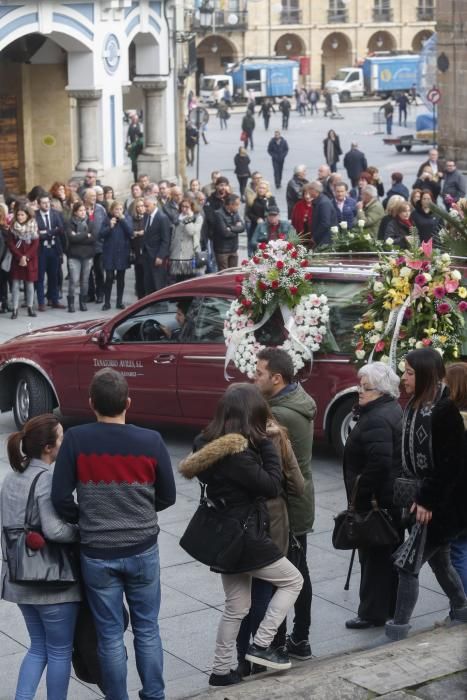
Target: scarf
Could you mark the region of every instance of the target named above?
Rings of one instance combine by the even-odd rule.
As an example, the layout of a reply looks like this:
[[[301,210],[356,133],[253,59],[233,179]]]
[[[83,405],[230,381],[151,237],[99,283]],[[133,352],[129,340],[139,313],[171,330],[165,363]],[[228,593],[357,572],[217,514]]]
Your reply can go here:
[[[24,242],[28,244],[39,237],[37,229],[37,225],[35,219],[31,218],[25,224],[21,224],[16,220],[12,225],[11,230],[13,234],[19,243]]]
[[[73,216],[71,220],[74,225],[76,229],[76,233],[82,234],[83,233],[88,233],[89,229],[88,224],[86,219],[81,219],[77,217]]]
[[[432,432],[432,410],[441,397],[445,387],[441,386],[433,402],[425,404],[417,408],[413,407],[413,397],[409,402],[404,413],[402,433],[403,442],[402,449],[402,459],[403,475],[407,478],[422,478],[433,471]]]

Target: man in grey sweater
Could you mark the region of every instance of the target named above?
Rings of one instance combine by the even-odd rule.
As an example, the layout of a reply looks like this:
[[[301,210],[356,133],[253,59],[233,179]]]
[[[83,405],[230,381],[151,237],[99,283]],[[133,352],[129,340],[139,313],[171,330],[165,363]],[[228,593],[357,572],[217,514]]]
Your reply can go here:
[[[442,194],[443,200],[449,210],[452,201],[450,200],[457,201],[461,198],[465,197],[467,189],[467,182],[465,177],[456,167],[456,163],[452,160],[447,160],[444,174]]]

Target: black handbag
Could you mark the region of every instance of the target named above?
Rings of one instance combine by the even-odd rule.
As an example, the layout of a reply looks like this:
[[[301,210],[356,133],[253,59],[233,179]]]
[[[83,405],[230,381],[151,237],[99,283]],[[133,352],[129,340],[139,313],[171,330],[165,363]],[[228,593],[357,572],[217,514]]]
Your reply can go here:
[[[408,478],[400,477],[395,479],[393,489],[393,502],[396,507],[405,508],[410,508],[416,499],[417,491],[419,483],[418,480]]]
[[[371,502],[372,506],[371,510],[363,512],[358,512],[355,507],[360,475],[355,481],[348,509],[338,514],[335,518],[335,523],[332,538],[332,542],[335,549],[348,550],[359,548],[370,548],[388,546],[395,546],[401,539],[389,513],[385,509],[380,509],[374,495]]]
[[[244,547],[244,538],[252,512],[243,520],[230,516],[228,507],[216,504],[206,497],[206,485],[202,483],[200,503],[180,540],[180,546],[196,560],[211,567],[227,570],[234,568],[242,555]]]
[[[29,584],[55,586],[65,588],[78,582],[78,559],[71,545],[46,540],[38,528],[31,526],[35,491],[37,482],[41,475],[46,470],[42,470],[34,479],[30,487],[23,526],[3,527],[5,546],[5,554],[9,571],[10,581],[17,584]],[[31,549],[27,544],[26,539],[29,533],[38,533],[43,539],[43,545],[37,549]]]
[[[195,251],[194,256],[195,265],[196,269],[200,269],[206,266],[208,262],[208,252],[206,251]]]

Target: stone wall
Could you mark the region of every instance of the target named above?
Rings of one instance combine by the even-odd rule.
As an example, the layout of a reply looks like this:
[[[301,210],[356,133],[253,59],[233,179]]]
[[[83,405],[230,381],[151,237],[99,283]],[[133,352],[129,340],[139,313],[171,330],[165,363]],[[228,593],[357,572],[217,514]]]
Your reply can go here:
[[[443,53],[448,57],[449,67],[445,72],[438,71],[438,85],[441,91],[442,98],[439,108],[439,141],[440,151],[443,157],[453,158],[461,169],[467,170],[467,46],[466,42],[467,20],[467,0],[457,0],[449,2],[447,0],[438,4],[437,12],[438,40],[438,57]]]

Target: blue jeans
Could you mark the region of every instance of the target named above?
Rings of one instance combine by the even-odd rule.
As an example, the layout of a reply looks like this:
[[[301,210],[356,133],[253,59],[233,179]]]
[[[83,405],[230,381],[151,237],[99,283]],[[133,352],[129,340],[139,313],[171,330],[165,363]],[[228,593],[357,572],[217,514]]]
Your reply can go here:
[[[15,696],[15,700],[32,700],[35,696],[36,691],[45,667],[47,666],[46,682],[48,700],[66,700],[70,677],[71,664],[74,630],[79,607],[79,603],[63,603],[46,605],[19,604],[19,607],[24,618],[31,641],[31,645],[21,664]]]
[[[467,596],[467,537],[459,537],[451,542],[450,553],[451,561],[461,580],[466,594]]]
[[[140,695],[141,700],[164,700],[163,655],[158,622],[160,603],[160,570],[158,544],[141,553],[124,558],[107,560],[91,558],[81,554],[82,577],[86,588],[87,598],[95,620],[98,643],[98,651],[106,697],[116,700],[129,700],[126,686],[127,674],[127,663],[123,635],[124,630],[123,609],[123,593],[128,603],[133,634],[137,670],[142,684]]]
[[[39,252],[38,265],[38,280],[36,285],[37,293],[37,300],[39,305],[44,305],[45,301],[45,275],[47,275],[47,297],[53,303],[58,303],[59,293],[59,278],[60,256],[56,247],[47,248],[42,245]]]

